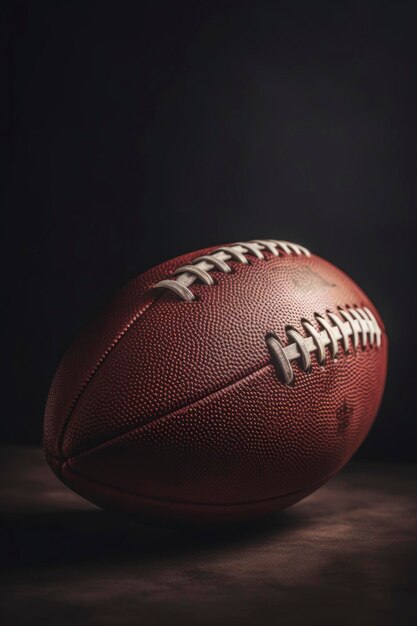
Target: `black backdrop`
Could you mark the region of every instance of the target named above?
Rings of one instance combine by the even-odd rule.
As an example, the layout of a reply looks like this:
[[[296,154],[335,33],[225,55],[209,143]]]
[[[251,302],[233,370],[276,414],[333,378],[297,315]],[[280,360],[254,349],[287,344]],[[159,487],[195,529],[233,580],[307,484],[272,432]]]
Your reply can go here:
[[[5,441],[40,442],[43,408],[51,377],[62,353],[79,327],[122,283],[156,263],[186,251],[213,244],[259,237],[282,238],[302,243],[347,271],[371,296],[385,319],[391,343],[389,380],[383,407],[373,430],[358,456],[371,459],[410,460],[415,456],[417,424],[413,414],[416,377],[415,216],[416,65],[417,56],[413,2],[258,2],[111,2],[16,2],[2,7],[3,77],[9,96],[2,99],[5,189],[2,215],[3,293],[3,381],[1,432]]]

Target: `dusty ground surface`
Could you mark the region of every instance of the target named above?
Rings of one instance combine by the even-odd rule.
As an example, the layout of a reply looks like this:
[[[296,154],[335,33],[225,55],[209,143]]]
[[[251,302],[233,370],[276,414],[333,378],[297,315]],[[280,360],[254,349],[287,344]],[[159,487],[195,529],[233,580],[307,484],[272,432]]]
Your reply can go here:
[[[47,467],[41,451],[33,448],[0,448],[1,469],[0,486],[2,575],[0,623],[9,626],[46,624],[69,625],[187,625],[248,624],[366,626],[394,624],[400,626],[417,623],[417,467],[401,465],[365,465],[352,463],[334,480],[304,501],[264,522],[230,529],[163,529],[137,524],[96,508],[59,483]]]

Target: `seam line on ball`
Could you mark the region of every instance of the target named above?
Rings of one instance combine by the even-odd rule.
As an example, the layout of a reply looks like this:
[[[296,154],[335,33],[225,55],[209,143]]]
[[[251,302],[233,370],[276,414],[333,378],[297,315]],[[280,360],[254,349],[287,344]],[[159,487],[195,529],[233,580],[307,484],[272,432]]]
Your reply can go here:
[[[143,316],[159,298],[161,296],[157,296],[137,313],[132,318],[117,335],[101,356],[97,361],[75,395],[68,410],[68,414],[62,426],[60,434],[58,448],[60,455],[60,460],[64,458],[63,451],[63,447],[65,435],[72,416],[79,400],[83,394],[88,385],[103,363],[113,350],[138,320],[142,318]]]
[[[206,401],[216,395],[221,394],[237,385],[248,381],[253,377],[260,375],[264,370],[269,369],[273,370],[273,363],[267,363],[258,366],[252,371],[245,374],[244,376],[206,394],[187,404],[183,404],[166,413],[157,416],[145,424],[135,425],[121,432],[116,433],[108,439],[84,449],[64,459],[65,462],[72,459],[86,455],[101,448],[113,443],[123,437],[136,431],[144,430],[165,419],[171,418],[181,411],[194,407],[200,403]]]
[[[116,433],[112,436],[96,444],[86,448],[70,456],[60,459],[65,461],[85,455],[111,444],[129,434],[146,429],[163,420],[173,417],[179,412],[196,406],[200,403],[205,401],[232,388],[238,384],[245,383],[253,377],[260,375],[265,370],[269,368],[274,370],[274,362],[265,362],[259,365],[254,369],[238,379],[232,381],[221,387],[211,391],[187,404],[187,403],[182,404],[174,408],[168,412],[157,416],[144,424],[137,425],[137,424]],[[293,343],[289,346],[293,349]]]
[[[109,490],[134,497],[143,500],[147,500],[151,502],[157,502],[167,504],[171,504],[211,508],[212,507],[235,507],[266,503],[271,502],[310,490],[314,490],[329,480],[340,471],[340,467],[335,471],[321,479],[302,488],[276,496],[255,500],[240,501],[232,503],[224,502],[207,503],[195,501],[179,500],[172,500],[149,496],[145,496],[123,489],[106,484],[86,476],[72,467],[65,461],[66,471],[79,477],[85,481],[94,485],[97,485]]]

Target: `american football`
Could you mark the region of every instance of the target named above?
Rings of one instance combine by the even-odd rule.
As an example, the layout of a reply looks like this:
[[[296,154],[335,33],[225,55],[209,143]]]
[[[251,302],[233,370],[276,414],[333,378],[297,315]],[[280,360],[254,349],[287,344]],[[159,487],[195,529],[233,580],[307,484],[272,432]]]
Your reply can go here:
[[[167,261],[132,280],[80,334],[60,363],[49,392],[44,423],[44,449],[50,467],[65,484],[92,502],[145,521],[232,522],[258,517],[288,507],[316,490],[344,466],[364,440],[376,416],[384,390],[387,361],[387,338],[382,320],[369,298],[345,273],[300,245],[284,241],[263,239],[208,248]]]

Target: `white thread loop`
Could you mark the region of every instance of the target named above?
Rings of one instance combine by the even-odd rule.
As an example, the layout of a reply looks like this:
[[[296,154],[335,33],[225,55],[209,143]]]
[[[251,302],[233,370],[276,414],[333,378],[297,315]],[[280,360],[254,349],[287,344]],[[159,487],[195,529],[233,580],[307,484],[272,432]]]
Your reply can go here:
[[[264,260],[265,256],[263,250],[277,257],[282,253],[289,255],[306,256],[311,256],[310,252],[302,246],[285,241],[271,240],[253,240],[245,243],[241,242],[228,246],[221,246],[209,254],[199,256],[190,263],[177,268],[173,274],[179,278],[162,280],[153,286],[154,289],[168,289],[184,300],[189,302],[194,300],[195,296],[189,288],[197,279],[206,285],[213,285],[215,281],[210,277],[209,271],[217,271],[225,273],[231,273],[230,260],[247,265],[249,262],[246,255],[251,255],[257,259]]]
[[[358,345],[358,327],[359,326],[354,323],[355,321],[353,317],[350,313],[351,309],[347,310],[344,310],[340,309],[340,314],[349,324],[352,332],[351,332],[353,340],[352,341],[354,349],[356,350]]]
[[[203,255],[192,261],[193,265],[200,263],[206,262],[214,266],[214,268],[225,273],[229,273],[232,271],[229,265],[224,261],[217,257],[208,255]],[[183,273],[183,266],[177,269],[177,273]]]
[[[300,354],[301,364],[302,369],[307,372],[311,369],[311,362],[310,353],[306,345],[305,338],[299,333],[293,329],[287,329],[286,333],[289,339],[294,341],[298,348]]]
[[[307,333],[311,336],[316,346],[317,352],[317,360],[321,366],[325,361],[325,346],[323,342],[319,331],[317,331],[315,327],[309,322],[306,319],[302,324]]]
[[[266,240],[252,240],[250,243],[259,245],[266,249],[269,252],[275,256],[279,256],[279,253],[275,244],[270,241]]]
[[[346,354],[349,350],[349,336],[346,331],[345,326],[342,320],[338,316],[331,312],[328,312],[328,316],[331,320],[338,328],[341,335],[341,339],[344,350]],[[373,339],[370,337],[370,343],[373,344]]]
[[[369,308],[365,307],[364,306],[363,310],[373,325],[374,332],[376,333],[376,341],[377,347],[381,347],[381,338],[382,332],[374,315],[370,310]]]
[[[239,245],[245,249],[248,252],[260,259],[264,260],[264,256],[257,245],[254,243],[242,243],[240,242],[236,245]]]
[[[291,361],[298,361],[300,368],[307,373],[311,370],[312,365],[310,353],[316,352],[317,361],[322,366],[326,361],[325,347],[329,347],[331,359],[335,359],[338,355],[339,341],[345,353],[349,353],[349,337],[356,351],[360,334],[362,347],[380,347],[382,331],[373,313],[366,307],[354,307],[338,310],[339,316],[331,312],[327,312],[328,321],[325,316],[316,315],[316,321],[323,330],[319,330],[307,320],[301,321],[306,337],[291,327],[286,330],[288,345],[283,345],[273,332],[266,335],[266,344],[281,375],[283,382],[288,385],[294,381],[294,374]]]
[[[283,381],[286,385],[290,385],[293,381],[294,375],[291,363],[287,356],[284,348],[277,338],[273,335],[269,335],[266,339],[267,346],[269,347],[271,354],[275,357],[277,362],[279,365]]]
[[[195,298],[194,294],[187,287],[183,285],[179,282],[171,279],[167,279],[159,282],[155,287],[166,289],[173,291],[176,295],[180,296],[184,300],[190,302],[194,300]]]
[[[333,327],[330,324],[324,317],[320,316],[316,316],[318,323],[327,331],[330,341],[330,347],[332,359],[336,357],[338,352],[338,345],[336,337],[333,331]]]
[[[206,271],[196,266],[192,265],[184,265],[183,267],[178,269],[174,271],[174,275],[177,275],[185,271],[194,275],[207,285],[213,285],[214,281],[210,274]]]
[[[225,247],[218,248],[217,251],[221,252],[225,252],[227,254],[234,260],[243,264],[248,264],[248,261],[243,252],[242,252],[232,247],[223,246]]]

